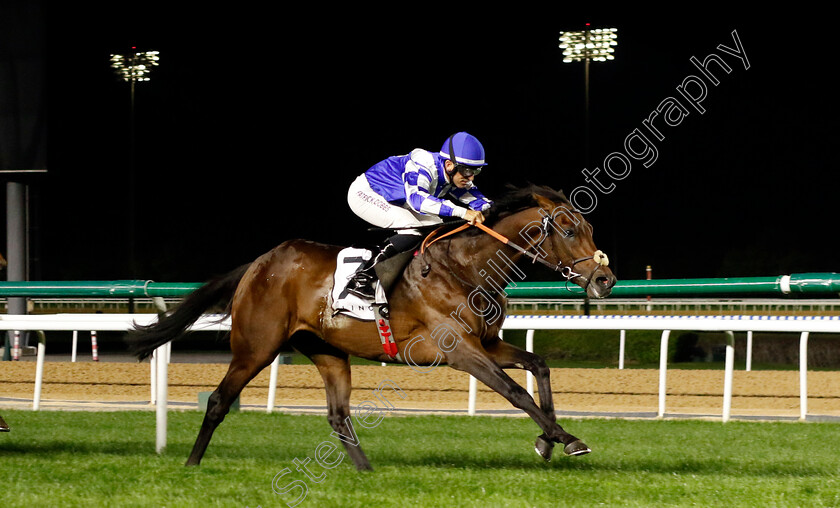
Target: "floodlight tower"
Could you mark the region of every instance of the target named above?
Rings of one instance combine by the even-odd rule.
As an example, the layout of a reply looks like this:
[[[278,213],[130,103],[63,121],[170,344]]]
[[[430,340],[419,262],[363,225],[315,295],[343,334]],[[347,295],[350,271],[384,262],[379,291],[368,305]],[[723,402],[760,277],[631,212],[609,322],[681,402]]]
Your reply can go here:
[[[560,32],[560,41],[559,48],[563,49],[563,63],[569,63],[580,61],[584,61],[585,109],[585,122],[584,131],[585,137],[584,160],[586,169],[590,167],[590,124],[589,101],[589,69],[590,61],[601,62],[614,59],[614,52],[617,45],[617,29],[613,28],[599,29],[590,29],[590,23],[585,23],[586,29],[581,31]],[[590,314],[588,295],[585,299],[584,311],[586,315]]]
[[[112,54],[110,60],[111,66],[122,80],[130,83],[130,98],[129,173],[129,251],[131,276],[137,277],[136,269],[135,234],[135,120],[135,84],[139,82],[150,81],[149,75],[153,67],[159,66],[159,51],[136,52],[137,47],[132,47],[132,53],[127,55]]]
[[[599,29],[590,29],[590,24],[586,23],[586,29],[582,31],[560,32],[560,41],[559,48],[563,49],[563,62],[568,63],[580,61],[584,61],[585,109],[585,162],[588,168],[589,162],[589,69],[590,61],[602,62],[614,59],[614,52],[617,45],[617,29],[613,28]]]

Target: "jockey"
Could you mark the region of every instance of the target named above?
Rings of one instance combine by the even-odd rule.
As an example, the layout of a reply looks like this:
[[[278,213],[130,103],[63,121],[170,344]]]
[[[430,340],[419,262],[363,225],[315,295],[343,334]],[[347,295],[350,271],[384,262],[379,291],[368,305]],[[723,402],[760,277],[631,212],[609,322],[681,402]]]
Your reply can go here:
[[[398,230],[351,279],[348,290],[359,297],[374,298],[375,264],[394,255],[415,248],[420,239],[421,232],[411,227],[443,223],[442,217],[461,217],[471,224],[484,222],[483,212],[493,204],[473,184],[474,177],[480,173],[486,164],[484,148],[477,138],[465,132],[459,132],[446,139],[439,153],[416,149],[405,155],[390,157],[378,163],[356,178],[348,190],[348,203],[353,212],[366,221],[378,227]],[[453,202],[450,197],[461,203]]]

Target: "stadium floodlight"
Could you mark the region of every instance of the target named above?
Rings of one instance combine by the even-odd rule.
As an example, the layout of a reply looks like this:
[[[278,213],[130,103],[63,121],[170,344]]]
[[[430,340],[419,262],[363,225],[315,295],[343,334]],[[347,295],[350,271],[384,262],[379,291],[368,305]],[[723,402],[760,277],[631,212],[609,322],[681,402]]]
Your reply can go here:
[[[589,97],[589,66],[591,61],[603,62],[614,59],[615,46],[617,46],[617,28],[589,29],[590,23],[586,23],[586,29],[582,31],[576,31],[560,32],[560,41],[559,48],[563,49],[563,62],[568,63],[584,61],[585,116],[585,124],[584,128],[585,138],[584,144],[585,164],[589,165],[590,140]]]
[[[111,66],[122,79],[128,82],[149,81],[149,74],[154,66],[158,66],[159,56],[159,51],[148,51],[144,52],[135,52],[129,55],[112,54],[110,59]]]
[[[154,67],[159,65],[159,51],[136,52],[137,47],[131,47],[132,53],[127,55],[112,54],[110,58],[111,66],[122,80],[130,84],[130,118],[129,123],[130,127],[129,140],[129,226],[129,261],[131,276],[137,278],[135,225],[136,221],[135,186],[135,88],[136,83],[150,80],[149,74]],[[129,300],[129,310],[133,313],[133,299]]]
[[[614,46],[617,46],[617,29],[612,28],[578,31],[560,32],[560,42],[559,47],[563,49],[564,63],[589,60],[596,61],[614,60]]]

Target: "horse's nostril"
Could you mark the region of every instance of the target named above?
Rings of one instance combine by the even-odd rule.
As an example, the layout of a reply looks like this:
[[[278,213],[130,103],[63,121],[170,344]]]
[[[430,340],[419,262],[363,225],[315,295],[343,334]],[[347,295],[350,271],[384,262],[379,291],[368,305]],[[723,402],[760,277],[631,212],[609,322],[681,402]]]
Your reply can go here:
[[[605,288],[610,288],[614,286],[615,280],[609,277],[603,276],[601,276],[596,278],[596,283]]]

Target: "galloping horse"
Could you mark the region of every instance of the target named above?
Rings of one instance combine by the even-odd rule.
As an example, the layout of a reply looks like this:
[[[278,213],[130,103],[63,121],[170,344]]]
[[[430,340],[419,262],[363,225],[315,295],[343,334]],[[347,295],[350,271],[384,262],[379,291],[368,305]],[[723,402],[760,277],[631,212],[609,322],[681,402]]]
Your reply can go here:
[[[556,423],[548,367],[540,357],[501,340],[499,335],[504,317],[505,299],[503,277],[525,276],[515,264],[527,258],[551,266],[573,283],[585,288],[588,297],[606,297],[617,280],[607,266],[606,257],[593,244],[591,226],[560,192],[534,185],[512,190],[493,205],[483,226],[489,226],[492,236],[472,227],[429,244],[407,264],[402,278],[393,285],[388,298],[392,333],[396,341],[397,355],[385,354],[374,323],[333,312],[331,292],[339,247],[302,240],[289,240],[247,264],[196,289],[173,311],[147,327],[136,327],[126,338],[132,351],[142,360],[157,347],[184,334],[188,327],[213,306],[224,305],[231,316],[230,344],[233,356],[228,372],[208,400],[206,415],[186,465],[198,465],[217,426],[222,422],[230,406],[250,380],[272,362],[284,345],[290,345],[313,361],[325,383],[329,425],[340,435],[354,435],[348,425],[351,384],[350,355],[382,362],[404,361],[416,366],[445,364],[472,375],[528,414],[544,432],[536,441],[536,451],[548,461],[555,443],[562,443],[568,456],[589,453],[591,449]],[[530,370],[537,381],[540,405],[502,369]],[[358,470],[372,469],[359,445],[341,440]]]

